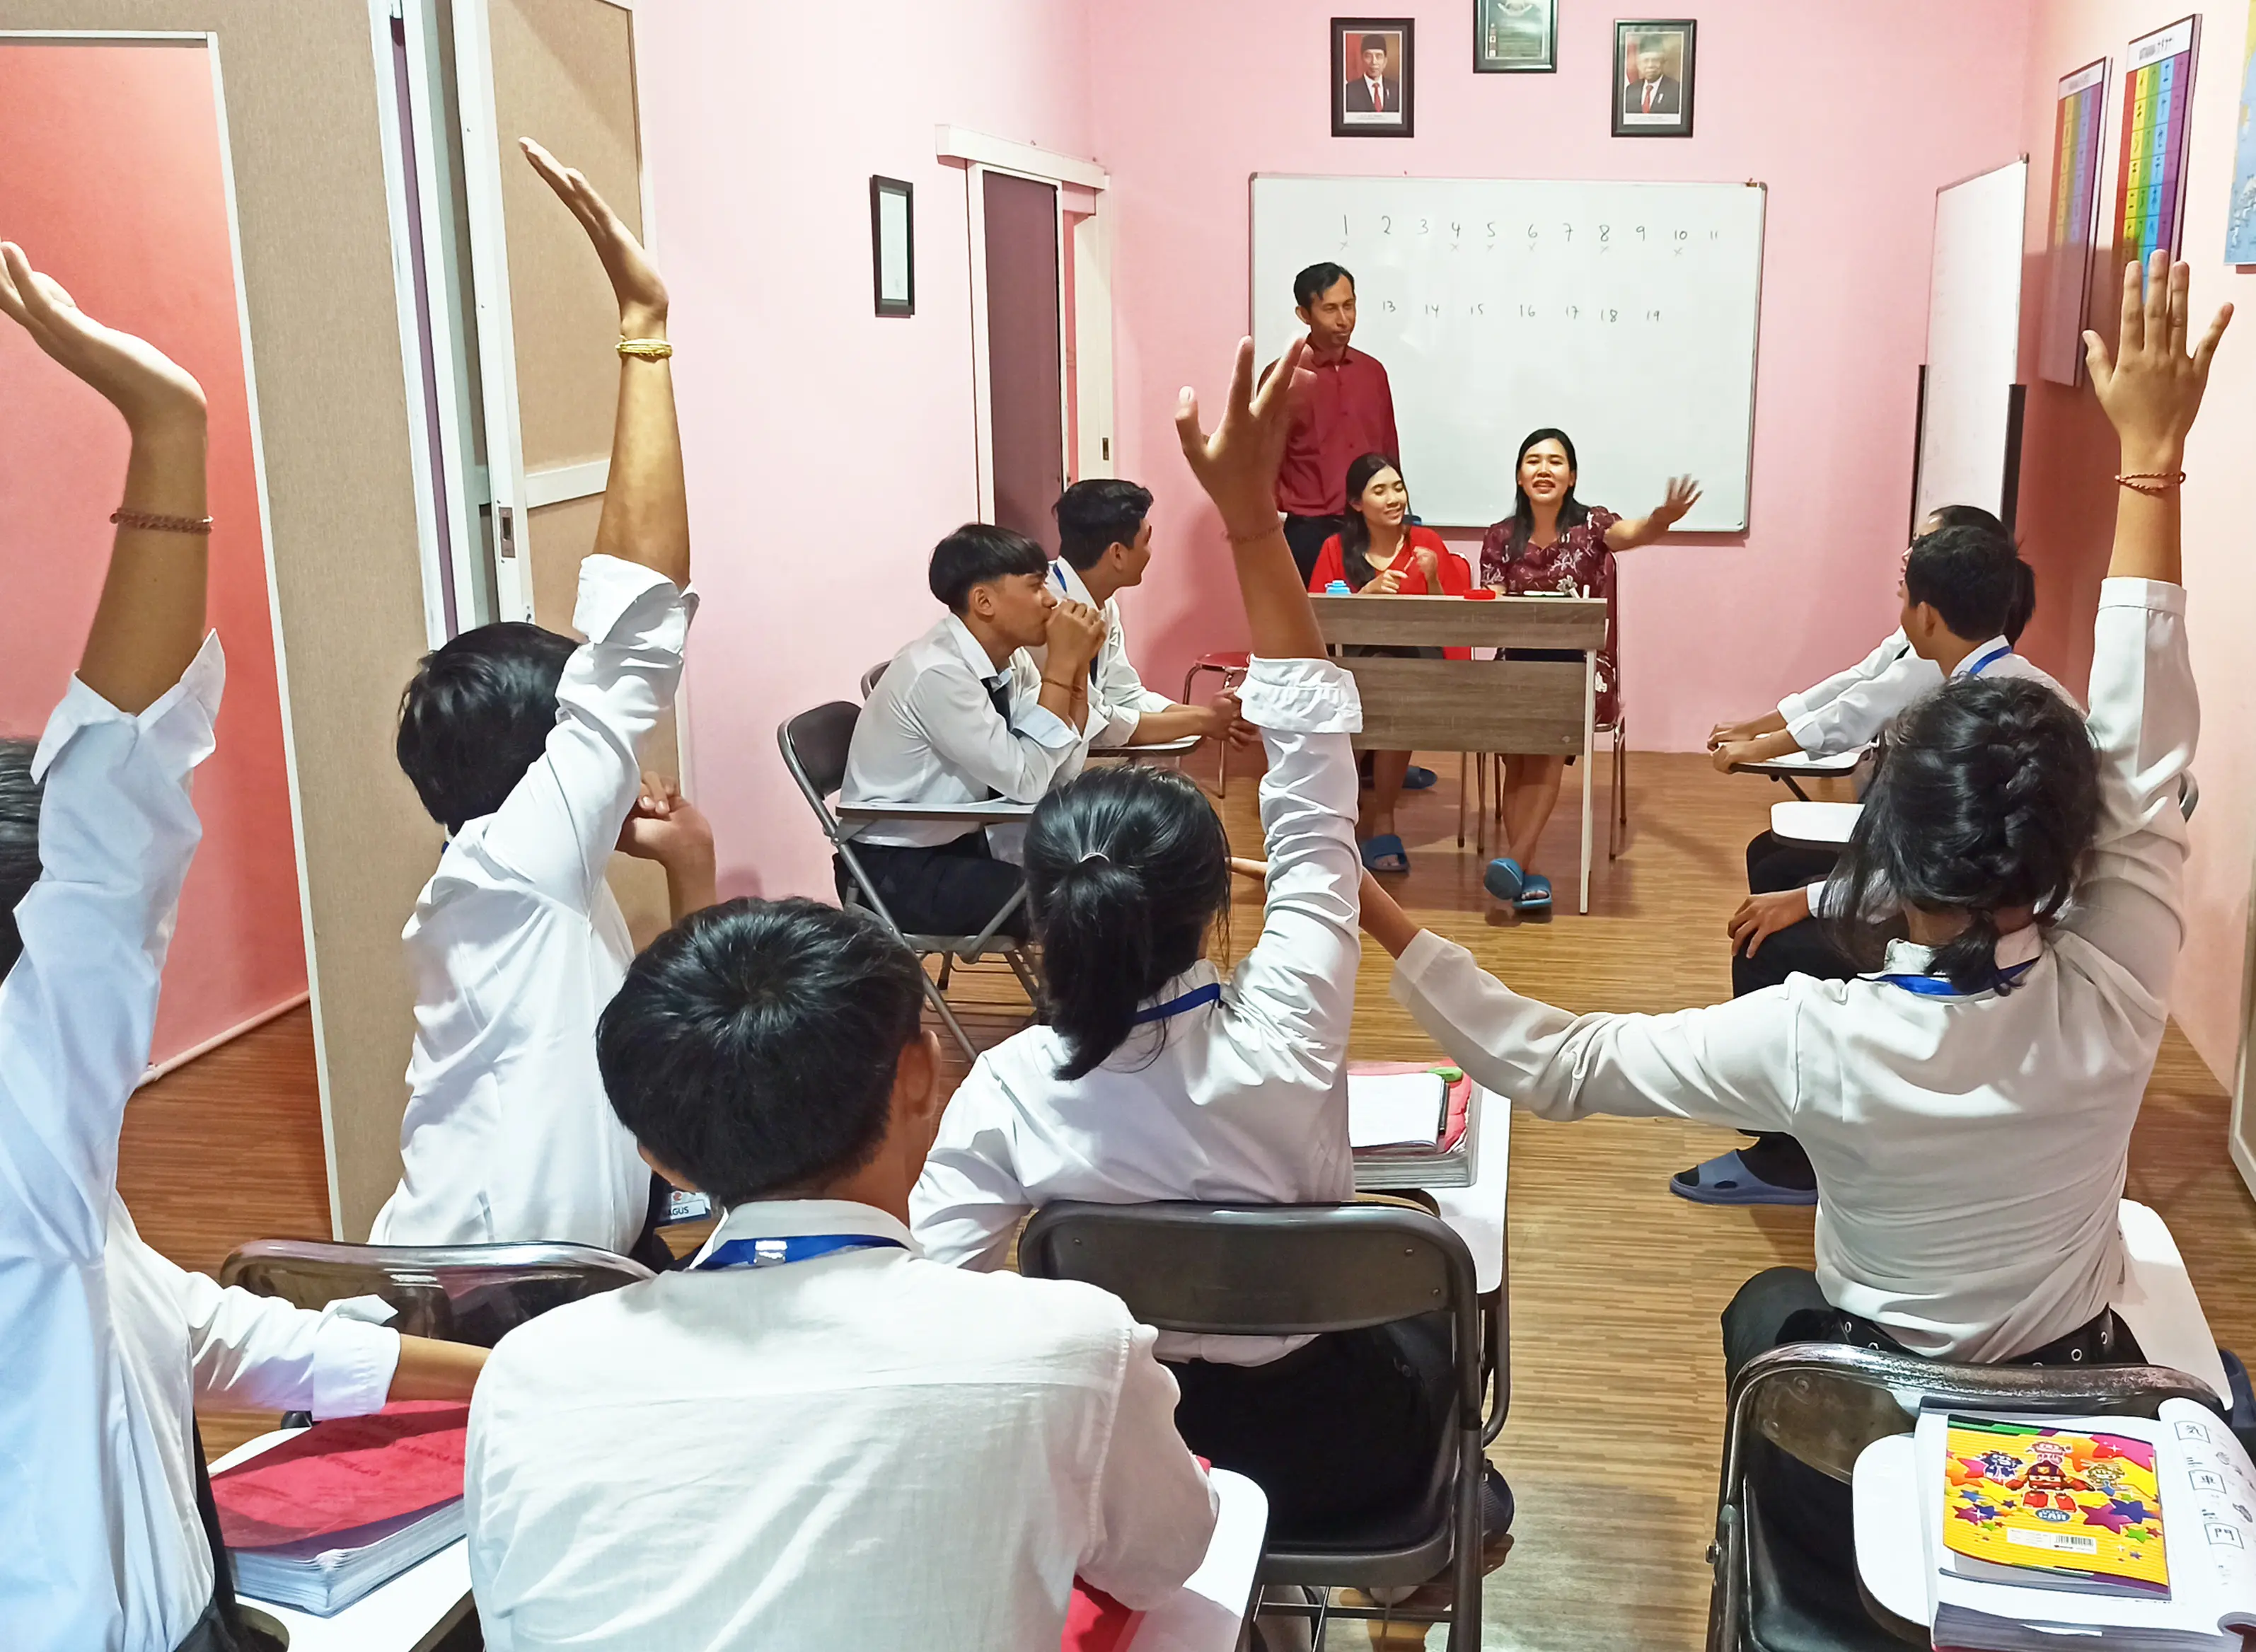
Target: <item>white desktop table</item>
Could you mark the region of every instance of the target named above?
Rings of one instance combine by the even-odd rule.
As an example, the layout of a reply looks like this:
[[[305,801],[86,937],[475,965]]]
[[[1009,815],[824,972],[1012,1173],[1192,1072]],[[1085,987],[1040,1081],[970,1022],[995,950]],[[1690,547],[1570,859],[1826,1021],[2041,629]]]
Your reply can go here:
[[[1771,832],[1784,843],[1805,847],[1838,850],[1847,846],[1862,808],[1862,804],[1799,801],[1774,803],[1771,814]]]
[[[1757,762],[1734,763],[1732,772],[1760,774],[1785,783],[1797,801],[1809,801],[1800,782],[1806,780],[1848,778],[1872,749],[1869,743],[1845,752],[1820,757],[1798,751]]]
[[[1258,1565],[1266,1536],[1267,1507],[1265,1496],[1256,1483],[1232,1471],[1216,1469],[1210,1472],[1219,1504],[1216,1523],[1204,1562],[1174,1596],[1144,1615],[1127,1641],[1127,1652],[1232,1652],[1238,1644],[1255,1586]]]

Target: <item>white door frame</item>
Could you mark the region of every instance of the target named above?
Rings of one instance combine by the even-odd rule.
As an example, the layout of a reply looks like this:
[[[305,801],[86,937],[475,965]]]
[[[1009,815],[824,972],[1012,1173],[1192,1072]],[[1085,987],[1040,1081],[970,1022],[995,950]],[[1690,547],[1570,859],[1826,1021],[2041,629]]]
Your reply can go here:
[[[1071,232],[1075,304],[1069,316],[1062,301],[1066,250],[1062,196],[1058,209],[1061,364],[1070,356],[1075,364],[1071,397],[1061,378],[1061,427],[1068,443],[1078,431],[1078,452],[1061,451],[1061,474],[1085,477],[1112,474],[1114,436],[1109,173],[1096,163],[945,124],[935,129],[938,158],[965,163],[974,403],[976,484],[979,519],[991,520],[994,509],[991,394],[984,229],[983,179],[991,171],[1060,187],[1071,185],[1092,192],[1096,209]],[[1065,328],[1072,327],[1074,349],[1068,352]]]

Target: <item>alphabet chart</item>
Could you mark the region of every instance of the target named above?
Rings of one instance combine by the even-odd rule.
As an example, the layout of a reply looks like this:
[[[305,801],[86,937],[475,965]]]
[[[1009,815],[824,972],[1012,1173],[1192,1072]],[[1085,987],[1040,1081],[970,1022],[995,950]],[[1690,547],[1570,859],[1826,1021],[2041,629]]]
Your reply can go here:
[[[2200,17],[2196,15],[2131,43],[2126,67],[2115,222],[2118,272],[2133,255],[2143,260],[2160,249],[2175,257],[2181,247],[2182,204]]]
[[[1321,260],[1339,263],[1356,276],[1358,309],[1355,343],[1388,370],[1413,510],[1429,523],[1472,526],[1511,513],[1516,446],[1532,428],[1564,427],[1578,446],[1580,498],[1635,516],[1660,501],[1670,475],[1697,475],[1706,493],[1682,526],[1694,531],[1731,531],[1746,526],[1766,192],[1754,185],[1255,176],[1252,181],[1252,331],[1262,363],[1274,358],[1300,332],[1292,292],[1295,272]]]

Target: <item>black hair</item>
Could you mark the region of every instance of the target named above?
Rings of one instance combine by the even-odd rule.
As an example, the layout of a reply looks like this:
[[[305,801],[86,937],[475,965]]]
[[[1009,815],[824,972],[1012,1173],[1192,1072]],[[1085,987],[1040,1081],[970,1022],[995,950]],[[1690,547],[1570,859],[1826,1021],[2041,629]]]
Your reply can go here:
[[[1514,526],[1505,551],[1505,561],[1515,561],[1527,551],[1534,526],[1533,505],[1518,477],[1528,451],[1546,440],[1558,441],[1564,452],[1570,469],[1579,475],[1579,463],[1574,442],[1562,429],[1547,427],[1530,432],[1519,445],[1513,469],[1515,496]],[[1572,484],[1568,487],[1562,498],[1555,526],[1561,532],[1588,520],[1590,511],[1576,498]]]
[[[1903,904],[1930,912],[1963,911],[1971,920],[1963,932],[1935,951],[1932,968],[1962,991],[2009,990],[1994,966],[1998,912],[2028,907],[2041,921],[2051,919],[2069,900],[2096,832],[2099,813],[2098,760],[2090,736],[2076,711],[2048,687],[2021,678],[1963,678],[1951,681],[1902,713],[1890,733],[1887,759],[1874,780],[1836,873],[1824,927],[1836,945],[1867,967],[1875,962],[1884,923]]]
[[[1904,565],[1904,589],[1911,604],[1933,605],[1947,627],[1958,637],[1978,641],[2002,633],[2017,604],[2033,602],[2033,585],[2025,584],[2017,552],[2010,538],[1978,526],[1945,526],[1921,536],[1913,546]]]
[[[1176,771],[1120,766],[1086,773],[1047,795],[1034,811],[1024,844],[1024,865],[1036,935],[1042,948],[1046,1017],[1067,1046],[1057,1077],[1076,1080],[1102,1063],[1130,1036],[1139,1004],[1202,957],[1208,931],[1230,900],[1229,845],[1221,821],[1197,783]]]
[[[455,834],[468,822],[496,811],[541,753],[558,717],[557,690],[565,666],[576,646],[572,639],[528,623],[500,622],[465,631],[424,657],[402,695],[395,745],[397,759],[430,815]]]
[[[1359,590],[1374,576],[1368,557],[1370,526],[1361,513],[1358,503],[1372,478],[1385,469],[1399,468],[1388,455],[1374,452],[1363,455],[1351,462],[1346,472],[1344,498],[1346,506],[1339,535],[1347,581],[1352,589]],[[1407,543],[1406,525],[1403,542]]]
[[[1294,292],[1297,307],[1309,308],[1320,296],[1343,278],[1353,286],[1354,278],[1350,271],[1336,262],[1324,261],[1306,267],[1296,275],[1294,281]]]
[[[2015,588],[2002,624],[1996,632],[2016,645],[2036,610],[2035,573],[2034,568],[2019,557],[2017,546],[2013,568]],[[1964,505],[1948,505],[1935,507],[1929,515],[1936,528],[1958,527],[1983,529],[2005,542],[2012,543],[2012,534],[1997,515],[1981,507]]]
[[[973,588],[1014,575],[1047,575],[1048,557],[1037,542],[1012,530],[989,524],[967,523],[940,541],[932,553],[928,567],[928,585],[933,596],[956,614],[963,613]]]
[[[919,1035],[923,972],[909,948],[872,915],[795,898],[772,901],[740,899],[703,909],[678,923],[637,957],[597,1024],[596,1056],[615,1114],[651,1154],[727,1207],[762,1197],[819,1188],[871,1162],[886,1136],[899,1055]]]
[[[1078,572],[1087,572],[1114,543],[1132,546],[1150,511],[1153,495],[1139,484],[1120,478],[1089,478],[1075,483],[1066,490],[1052,508],[1060,531],[1061,554]]]
[[[41,787],[32,780],[31,770],[37,742],[18,738],[0,738],[0,978],[4,978],[22,950],[14,914],[39,877],[39,829]]]

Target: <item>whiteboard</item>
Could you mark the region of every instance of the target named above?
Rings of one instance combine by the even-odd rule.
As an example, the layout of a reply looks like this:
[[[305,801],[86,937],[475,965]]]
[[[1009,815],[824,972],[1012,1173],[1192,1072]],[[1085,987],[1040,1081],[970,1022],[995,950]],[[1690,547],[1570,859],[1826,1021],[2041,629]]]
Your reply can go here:
[[[2004,495],[2009,468],[2008,443],[2013,389],[2018,371],[2027,161],[2024,158],[1937,192],[1930,284],[1926,385],[1914,512],[1915,521],[1943,504],[1973,504],[2012,519]]]
[[[1294,274],[1322,259],[1341,263],[1357,277],[1359,314],[1353,344],[1380,360],[1390,376],[1412,509],[1430,524],[1484,525],[1512,512],[1517,446],[1529,431],[1548,425],[1566,429],[1578,448],[1578,497],[1634,517],[1660,502],[1670,475],[1695,474],[1706,491],[1681,527],[1728,532],[1746,526],[1766,192],[1748,185],[1314,177],[1256,174],[1251,187],[1251,328],[1261,363],[1274,359],[1301,332],[1291,293]]]

